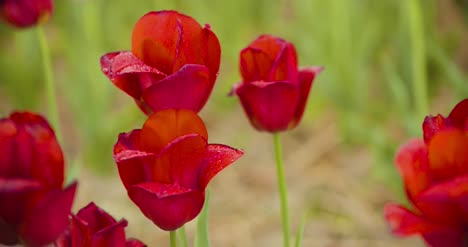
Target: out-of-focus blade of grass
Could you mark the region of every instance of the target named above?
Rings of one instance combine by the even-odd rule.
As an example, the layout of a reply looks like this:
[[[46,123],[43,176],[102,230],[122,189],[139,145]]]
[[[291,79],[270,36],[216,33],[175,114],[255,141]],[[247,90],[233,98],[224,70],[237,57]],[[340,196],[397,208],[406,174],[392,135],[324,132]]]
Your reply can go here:
[[[196,233],[194,241],[194,247],[209,247],[210,243],[208,233],[208,215],[209,209],[210,193],[210,189],[208,188],[205,193],[205,201],[204,206],[202,210],[197,219],[197,226]]]
[[[295,241],[295,247],[300,247],[302,246],[302,242],[305,226],[308,216],[305,212],[302,216],[300,224],[298,229],[297,230]]]

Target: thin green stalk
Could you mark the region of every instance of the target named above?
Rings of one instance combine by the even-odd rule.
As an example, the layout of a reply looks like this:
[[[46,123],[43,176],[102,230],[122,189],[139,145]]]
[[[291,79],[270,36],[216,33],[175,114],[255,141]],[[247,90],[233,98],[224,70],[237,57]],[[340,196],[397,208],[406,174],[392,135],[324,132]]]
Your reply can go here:
[[[47,103],[48,111],[48,118],[50,123],[54,129],[58,140],[61,141],[61,134],[58,115],[55,86],[53,78],[52,64],[50,55],[50,51],[44,30],[40,24],[37,28],[37,34],[41,53],[43,70],[46,90]]]
[[[409,29],[411,48],[412,79],[414,99],[416,110],[416,115],[418,119],[424,116],[428,113],[428,108],[426,68],[426,50],[424,34],[423,16],[421,11],[420,0],[403,0],[407,4],[406,6],[409,24]]]
[[[188,247],[188,243],[185,227],[185,225],[181,227],[177,230],[179,234],[178,233],[179,237],[179,238],[182,244],[182,247]]]
[[[289,215],[288,210],[287,187],[285,177],[282,155],[281,141],[280,138],[279,133],[274,133],[273,135],[276,164],[277,172],[278,185],[279,189],[280,200],[281,218],[282,222],[283,234],[284,247],[289,247],[290,241],[290,236]]]
[[[177,247],[177,240],[176,231],[170,231],[170,247]]]

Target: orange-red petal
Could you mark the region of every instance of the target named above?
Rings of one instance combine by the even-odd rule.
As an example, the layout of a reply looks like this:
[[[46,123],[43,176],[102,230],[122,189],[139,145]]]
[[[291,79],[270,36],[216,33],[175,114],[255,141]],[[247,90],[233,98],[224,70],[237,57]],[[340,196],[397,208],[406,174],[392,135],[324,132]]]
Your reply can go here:
[[[237,149],[224,145],[220,144],[209,144],[208,147],[204,164],[200,174],[200,185],[201,189],[205,189],[207,185],[214,176],[241,157],[245,153],[241,150]]]

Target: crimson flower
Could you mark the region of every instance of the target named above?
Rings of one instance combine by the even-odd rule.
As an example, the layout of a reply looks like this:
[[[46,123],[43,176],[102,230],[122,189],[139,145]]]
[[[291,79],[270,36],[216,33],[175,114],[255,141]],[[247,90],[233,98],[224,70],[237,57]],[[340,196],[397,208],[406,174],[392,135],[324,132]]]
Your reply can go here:
[[[127,222],[124,218],[118,222],[111,216],[92,202],[83,208],[75,215],[73,215],[67,230],[54,244],[58,247],[70,247],[74,246],[78,247],[106,247],[110,246],[115,247],[144,247],[145,245],[137,239],[126,239],[124,228],[127,226]]]
[[[262,35],[255,40],[246,48],[241,51],[240,56],[240,70],[243,80],[234,86],[231,94],[237,94],[244,109],[251,123],[256,129],[261,131],[276,132],[294,128],[301,120],[312,84],[315,77],[322,71],[322,67],[308,67],[298,70],[296,50],[292,44],[280,38],[269,35]]]
[[[103,72],[115,85],[133,98],[142,111],[149,115],[153,112],[166,108],[187,109],[199,112],[205,104],[210,95],[216,79],[220,63],[220,45],[216,36],[207,24],[203,29],[193,18],[174,11],[161,11],[157,12],[150,12],[143,16],[135,25],[132,35],[132,51],[112,52],[101,57],[101,67]]]
[[[14,113],[8,118],[0,119],[0,244],[10,245],[20,243],[30,246],[41,246],[53,242],[65,229],[68,223],[68,215],[73,202],[76,188],[76,182],[63,190],[64,174],[64,162],[62,152],[54,133],[46,120],[37,114],[25,112],[23,113]]]
[[[417,234],[421,235],[428,245],[435,247],[464,247],[468,241],[468,120],[468,98],[456,105],[447,119],[441,115],[426,117],[423,124],[424,136],[424,141],[420,139],[415,139],[402,146],[396,156],[396,165],[403,178],[407,195],[415,209],[411,210],[395,204],[388,204],[385,208],[385,216],[395,234],[405,236]]]
[[[151,220],[161,229],[169,231],[177,229],[198,215],[204,204],[205,189],[210,180],[219,172],[243,155],[243,151],[219,144],[207,144],[207,131],[205,125],[195,112],[183,109],[166,109],[155,113],[150,116],[141,129],[137,129],[127,133],[123,133],[119,135],[118,141],[114,147],[114,158],[117,164],[120,176],[131,200],[138,206],[145,216]]]
[[[41,22],[47,20],[51,14],[53,10],[53,0],[0,0],[0,17],[10,24],[20,28],[30,27],[36,25]]]

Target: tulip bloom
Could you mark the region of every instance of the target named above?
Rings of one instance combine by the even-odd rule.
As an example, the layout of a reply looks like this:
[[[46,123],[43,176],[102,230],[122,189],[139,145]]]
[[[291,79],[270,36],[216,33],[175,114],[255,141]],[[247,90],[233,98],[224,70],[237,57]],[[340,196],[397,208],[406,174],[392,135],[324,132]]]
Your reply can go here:
[[[137,239],[126,239],[124,228],[127,226],[127,221],[123,219],[117,222],[113,217],[93,203],[90,203],[79,211],[77,215],[73,215],[68,229],[55,244],[58,247],[69,247],[73,246],[88,247],[105,247],[109,246],[116,247],[144,247],[145,245]]]
[[[142,111],[149,115],[161,109],[172,108],[178,109],[182,108],[199,112],[205,104],[210,95],[216,79],[220,63],[220,45],[216,36],[207,24],[203,29],[193,18],[174,11],[161,11],[157,12],[150,12],[139,19],[133,30],[132,37],[132,51],[114,52],[106,54],[101,58],[101,67],[103,72],[115,85],[133,98]]]
[[[430,246],[437,247],[464,247],[468,241],[468,136],[468,99],[465,99],[456,106],[447,118],[440,115],[434,117],[430,116],[426,118],[423,124],[425,140],[415,139],[402,146],[396,155],[396,165],[403,178],[407,195],[415,209],[411,210],[395,204],[390,204],[385,207],[385,216],[395,234],[405,236],[417,234],[421,235]]]
[[[234,87],[230,95],[237,94],[244,109],[251,123],[256,129],[261,131],[276,132],[294,128],[300,121],[302,117],[310,90],[315,77],[322,71],[322,67],[308,67],[298,70],[296,50],[292,44],[282,39],[268,35],[262,35],[255,40],[246,48],[241,51],[240,58],[240,70],[243,80]]]
[[[22,243],[28,246],[41,246],[55,241],[65,229],[68,223],[68,216],[75,194],[76,182],[63,190],[64,174],[64,162],[62,152],[52,129],[44,118],[33,113],[23,112],[25,113],[14,113],[8,118],[0,119],[0,244],[13,244]]]
[[[205,189],[210,180],[219,172],[243,155],[243,151],[224,145],[207,143],[207,130],[202,120],[193,112],[189,110],[183,110],[168,109],[157,112],[150,116],[143,126],[143,128],[120,134],[114,149],[114,158],[117,164],[120,176],[131,200],[138,206],[145,216],[151,220],[159,227],[164,230],[171,231],[180,227],[197,216],[202,208],[204,203]]]
[[[53,0],[0,0],[0,18],[4,19],[7,22],[19,28],[24,28],[33,26],[38,24],[43,21],[47,20],[51,14],[53,10]]]

